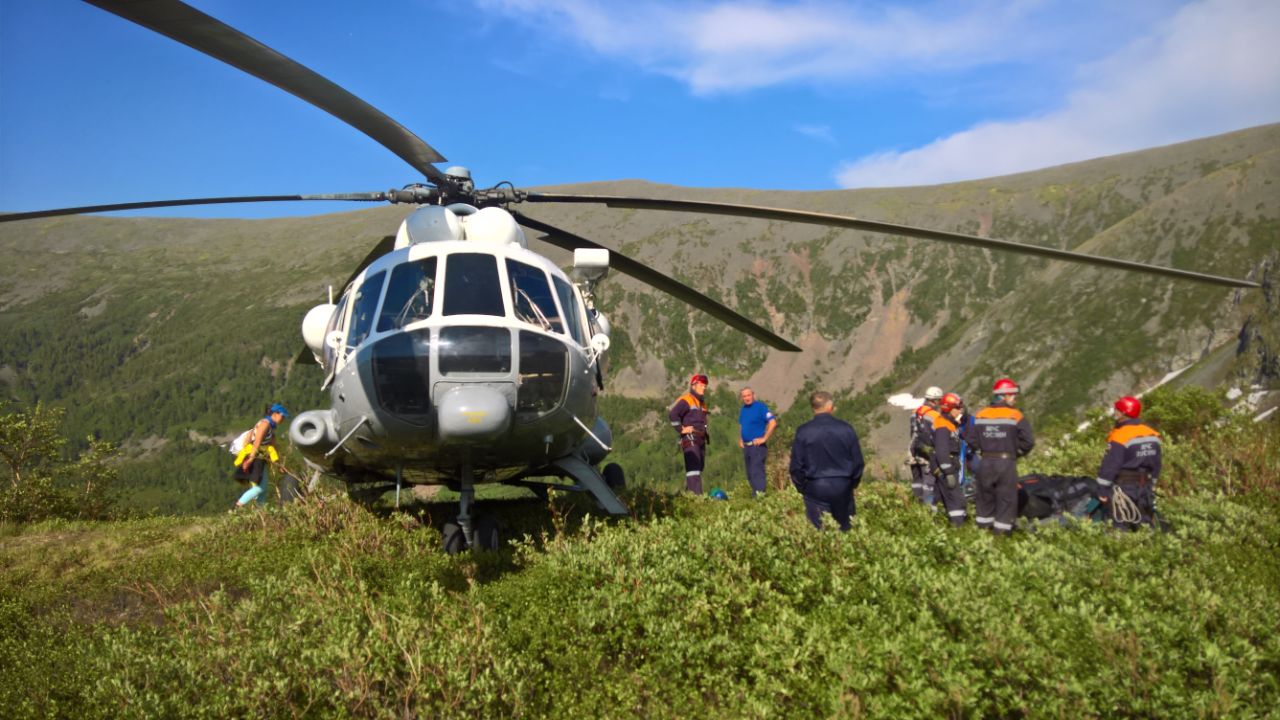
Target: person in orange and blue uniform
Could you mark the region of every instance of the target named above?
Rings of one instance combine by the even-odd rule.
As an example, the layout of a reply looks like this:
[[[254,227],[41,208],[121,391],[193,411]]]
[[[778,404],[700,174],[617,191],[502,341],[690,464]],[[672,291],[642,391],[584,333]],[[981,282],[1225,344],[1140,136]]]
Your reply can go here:
[[[911,473],[911,488],[914,496],[928,506],[933,506],[935,499],[934,478],[929,472],[933,450],[933,423],[938,414],[938,405],[944,393],[938,386],[931,386],[925,391],[924,402],[914,411],[910,421],[910,431],[911,437],[909,466]]]
[[[931,462],[937,497],[941,500],[942,508],[953,526],[959,527],[964,525],[967,514],[967,500],[959,481],[961,444],[958,428],[958,424],[964,412],[964,403],[956,393],[946,393],[941,399],[932,427],[934,451]]]
[[[1115,528],[1134,529],[1139,525],[1152,525],[1155,512],[1155,485],[1162,468],[1162,447],[1160,434],[1139,419],[1142,408],[1141,402],[1134,396],[1125,396],[1116,401],[1114,408],[1116,422],[1107,439],[1107,448],[1098,471],[1099,499],[1113,506],[1113,521]],[[1114,508],[1115,502],[1114,493],[1117,488],[1136,505],[1138,513],[1136,521],[1120,520]]]
[[[965,429],[963,437],[966,443],[976,449],[981,459],[976,475],[975,521],[979,527],[989,529],[999,535],[1011,535],[1017,515],[1017,458],[1027,454],[1034,446],[1034,439],[1029,421],[1015,406],[1020,392],[1018,385],[1010,378],[1003,378],[994,383],[992,404],[975,414],[973,425]]]
[[[706,375],[696,374],[690,378],[689,391],[681,395],[669,410],[669,419],[673,428],[677,432],[686,470],[686,490],[692,494],[702,495],[702,472],[704,467],[706,447],[708,443],[708,411],[705,399],[705,394],[709,381]]]

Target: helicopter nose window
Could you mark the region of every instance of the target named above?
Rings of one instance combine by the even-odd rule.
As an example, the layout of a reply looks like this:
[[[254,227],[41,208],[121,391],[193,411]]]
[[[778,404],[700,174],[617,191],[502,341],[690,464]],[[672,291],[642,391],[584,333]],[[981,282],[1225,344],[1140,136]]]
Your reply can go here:
[[[557,277],[555,281],[556,290],[565,313],[567,323],[571,336],[580,345],[586,345],[580,313],[580,309],[577,297],[572,288],[567,282]]]
[[[517,419],[522,422],[532,421],[554,410],[560,405],[564,393],[568,362],[568,351],[564,342],[549,336],[522,330],[519,334],[520,351],[519,362],[519,384],[517,392]]]
[[[439,367],[442,374],[505,374],[511,371],[511,334],[507,328],[454,326],[441,328],[439,336]]]
[[[545,330],[563,333],[563,325],[556,306],[546,274],[542,269],[509,258],[506,262],[511,286],[513,308],[516,318],[520,321],[538,326]]]
[[[457,315],[470,314],[503,316],[505,313],[496,258],[492,255],[476,253],[455,253],[447,256],[445,271],[445,292],[443,304],[443,315]]]
[[[392,270],[377,326],[379,332],[401,328],[412,323],[428,318],[432,314],[437,262],[437,257],[430,257],[423,260],[402,264]]]
[[[385,272],[380,272],[368,278],[356,291],[354,298],[350,332],[348,336],[347,347],[355,348],[366,338],[373,326],[374,316],[385,277]]]
[[[388,412],[403,416],[425,416],[431,411],[430,392],[430,329],[394,334],[376,343],[373,348],[373,377],[379,403]]]

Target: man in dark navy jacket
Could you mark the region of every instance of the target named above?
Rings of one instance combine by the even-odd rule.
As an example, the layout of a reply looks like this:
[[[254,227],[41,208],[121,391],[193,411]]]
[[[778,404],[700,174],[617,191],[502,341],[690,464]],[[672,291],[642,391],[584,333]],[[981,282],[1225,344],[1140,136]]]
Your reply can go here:
[[[831,394],[820,390],[811,395],[811,406],[814,412],[814,418],[797,429],[791,452],[790,475],[794,485],[804,498],[806,515],[815,528],[822,529],[822,514],[827,511],[833,516],[842,531],[850,531],[852,515],[856,512],[853,492],[862,479],[864,461],[857,435],[851,425],[833,416],[834,406]]]

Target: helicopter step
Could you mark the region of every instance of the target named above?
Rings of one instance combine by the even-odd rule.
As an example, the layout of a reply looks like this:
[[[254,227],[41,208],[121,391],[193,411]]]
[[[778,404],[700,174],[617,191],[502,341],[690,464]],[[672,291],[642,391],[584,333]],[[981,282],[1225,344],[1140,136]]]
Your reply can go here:
[[[630,515],[629,509],[615,493],[612,487],[622,485],[622,469],[615,464],[607,465],[603,476],[597,469],[575,455],[567,455],[553,461],[552,465],[593,495],[600,507],[611,515]],[[607,476],[612,482],[605,481]]]

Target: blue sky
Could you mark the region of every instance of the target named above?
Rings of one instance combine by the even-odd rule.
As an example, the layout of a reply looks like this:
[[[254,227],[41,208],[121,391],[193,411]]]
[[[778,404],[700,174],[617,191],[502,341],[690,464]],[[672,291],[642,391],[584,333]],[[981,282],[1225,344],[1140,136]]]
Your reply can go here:
[[[686,186],[794,189],[917,185],[994,176],[1191,139],[1280,120],[1280,2],[1269,0],[1126,1],[766,2],[519,0],[403,0],[399,2],[202,0],[192,4],[333,80],[401,122],[456,163],[469,165],[482,187],[507,179],[522,187],[631,177]],[[330,116],[264,83],[87,4],[70,0],[0,0],[0,211],[180,197],[379,190],[421,180],[395,156]],[[298,203],[146,212],[150,215],[259,217],[327,212],[356,206]]]

